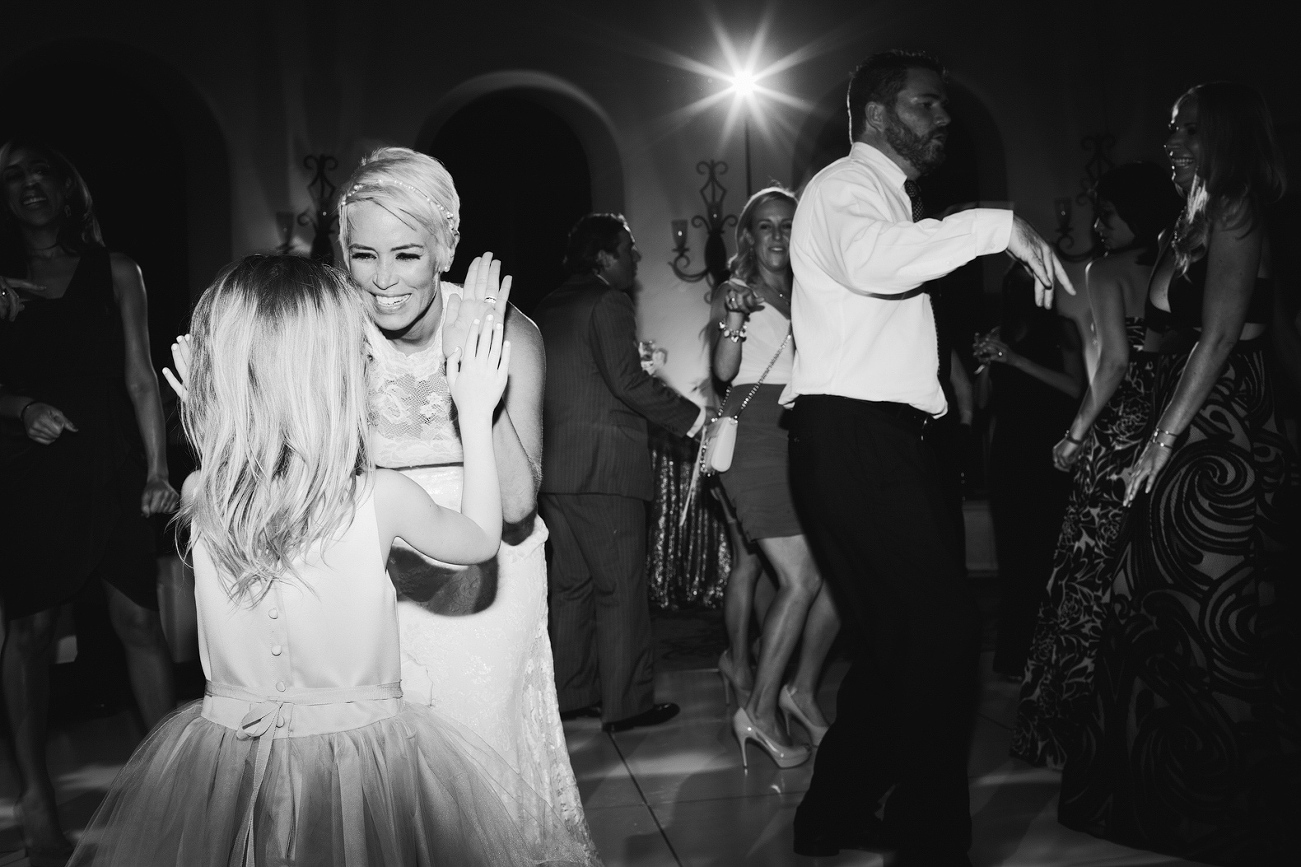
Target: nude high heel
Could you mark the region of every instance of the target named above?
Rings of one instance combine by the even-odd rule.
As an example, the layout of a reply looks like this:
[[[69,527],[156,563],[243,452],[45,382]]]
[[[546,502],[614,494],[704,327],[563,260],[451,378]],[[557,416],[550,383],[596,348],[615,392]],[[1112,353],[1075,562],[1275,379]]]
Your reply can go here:
[[[748,702],[750,691],[743,689],[737,685],[733,664],[729,650],[724,650],[720,655],[718,663],[718,672],[723,685],[725,703],[730,703],[734,695],[738,706],[743,708]]]
[[[790,730],[792,716],[806,730],[814,747],[819,746],[830,726],[815,726],[808,717],[798,706],[794,700],[794,695],[789,685],[784,685],[779,692],[778,707],[784,713],[788,735]]]
[[[770,736],[754,725],[745,708],[743,707],[736,711],[732,721],[732,728],[742,752],[743,768],[748,769],[746,746],[749,741],[754,741],[765,751],[779,768],[786,769],[797,766],[807,761],[811,754],[810,748],[803,746],[784,747],[772,740]]]

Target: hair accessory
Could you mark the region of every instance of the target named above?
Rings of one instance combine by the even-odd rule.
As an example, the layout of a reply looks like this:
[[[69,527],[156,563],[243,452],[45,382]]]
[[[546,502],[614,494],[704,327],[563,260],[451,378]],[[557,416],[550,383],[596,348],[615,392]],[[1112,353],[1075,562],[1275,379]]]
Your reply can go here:
[[[433,208],[443,215],[450,229],[454,235],[459,235],[459,230],[455,224],[454,217],[450,210],[441,204],[435,201],[428,195],[417,187],[399,180],[386,178],[376,178],[353,186],[349,192],[349,198],[370,185],[382,186],[387,185],[393,185],[401,187],[421,197]]]

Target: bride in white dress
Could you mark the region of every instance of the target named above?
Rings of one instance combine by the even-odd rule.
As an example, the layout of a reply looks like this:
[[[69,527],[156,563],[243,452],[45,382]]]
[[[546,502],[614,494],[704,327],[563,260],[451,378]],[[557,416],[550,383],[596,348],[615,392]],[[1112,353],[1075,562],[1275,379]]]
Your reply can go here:
[[[471,265],[464,287],[441,283],[440,275],[450,266],[457,239],[459,201],[451,177],[437,160],[404,148],[382,148],[364,159],[347,183],[339,201],[340,240],[347,269],[372,298],[369,311],[388,341],[374,350],[372,385],[373,457],[379,466],[398,469],[418,482],[441,506],[460,508],[463,455],[446,379],[444,346],[461,346],[470,322],[497,308],[506,310],[506,338],[511,344],[510,381],[492,427],[506,522],[498,558],[469,568],[437,563],[395,542],[388,571],[398,589],[403,691],[408,701],[424,701],[469,727],[496,749],[536,791],[548,797],[596,866],[599,862],[580,803],[559,717],[547,623],[546,527],[535,511],[542,441],[541,400],[545,363],[540,336],[532,321],[506,304],[511,278],[499,279],[499,264],[487,253]]]

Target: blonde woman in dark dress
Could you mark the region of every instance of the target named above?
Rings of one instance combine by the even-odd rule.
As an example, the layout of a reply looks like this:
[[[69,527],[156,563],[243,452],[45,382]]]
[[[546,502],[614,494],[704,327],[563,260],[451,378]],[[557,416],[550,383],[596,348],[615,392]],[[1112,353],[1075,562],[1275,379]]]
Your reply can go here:
[[[751,691],[733,718],[733,729],[744,755],[747,742],[756,741],[779,767],[792,767],[807,760],[812,749],[790,738],[790,721],[798,721],[815,747],[829,725],[815,699],[822,667],[839,628],[839,618],[829,591],[824,587],[796,514],[790,489],[784,409],[776,402],[790,376],[794,350],[789,335],[791,279],[789,237],[796,201],[792,192],[772,186],[750,197],[737,223],[737,252],[731,263],[733,277],[713,293],[713,374],[732,386],[722,412],[740,417],[733,466],[720,477],[744,530],[771,566],[779,587],[762,625],[762,645]],[[729,649],[719,660],[720,675],[736,688],[747,680],[750,651],[744,638],[733,633]],[[734,608],[753,594],[729,584],[724,604]],[[798,647],[800,656],[794,679],[783,685],[784,671]],[[732,626],[749,618],[748,609],[727,617]],[[785,730],[778,723],[779,711],[787,717]]]

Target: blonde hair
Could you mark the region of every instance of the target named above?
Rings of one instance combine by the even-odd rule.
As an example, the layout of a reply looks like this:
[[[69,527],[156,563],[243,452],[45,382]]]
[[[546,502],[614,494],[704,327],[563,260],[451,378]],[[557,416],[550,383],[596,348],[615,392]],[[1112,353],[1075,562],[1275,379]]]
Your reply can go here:
[[[729,262],[730,277],[743,283],[750,284],[757,278],[758,266],[754,249],[754,225],[755,213],[760,206],[770,201],[786,201],[794,208],[797,204],[797,198],[793,192],[779,185],[772,185],[753,194],[746,203],[737,221],[735,233],[736,252]]]
[[[338,201],[339,241],[346,259],[350,232],[347,209],[354,203],[368,201],[378,205],[404,222],[413,220],[433,237],[435,244],[434,261],[438,274],[450,269],[459,235],[459,198],[451,176],[439,161],[427,155],[402,147],[383,147],[364,157],[345,185]]]
[[[367,373],[372,326],[359,289],[344,272],[300,257],[255,255],[226,267],[201,298],[192,317],[193,352],[181,422],[198,458],[197,487],[182,505],[178,519],[191,528],[189,547],[200,537],[222,576],[231,599],[253,601],[263,596],[272,581],[295,573],[292,563],[315,542],[329,538],[352,521],[360,475],[373,466],[368,452]]]

